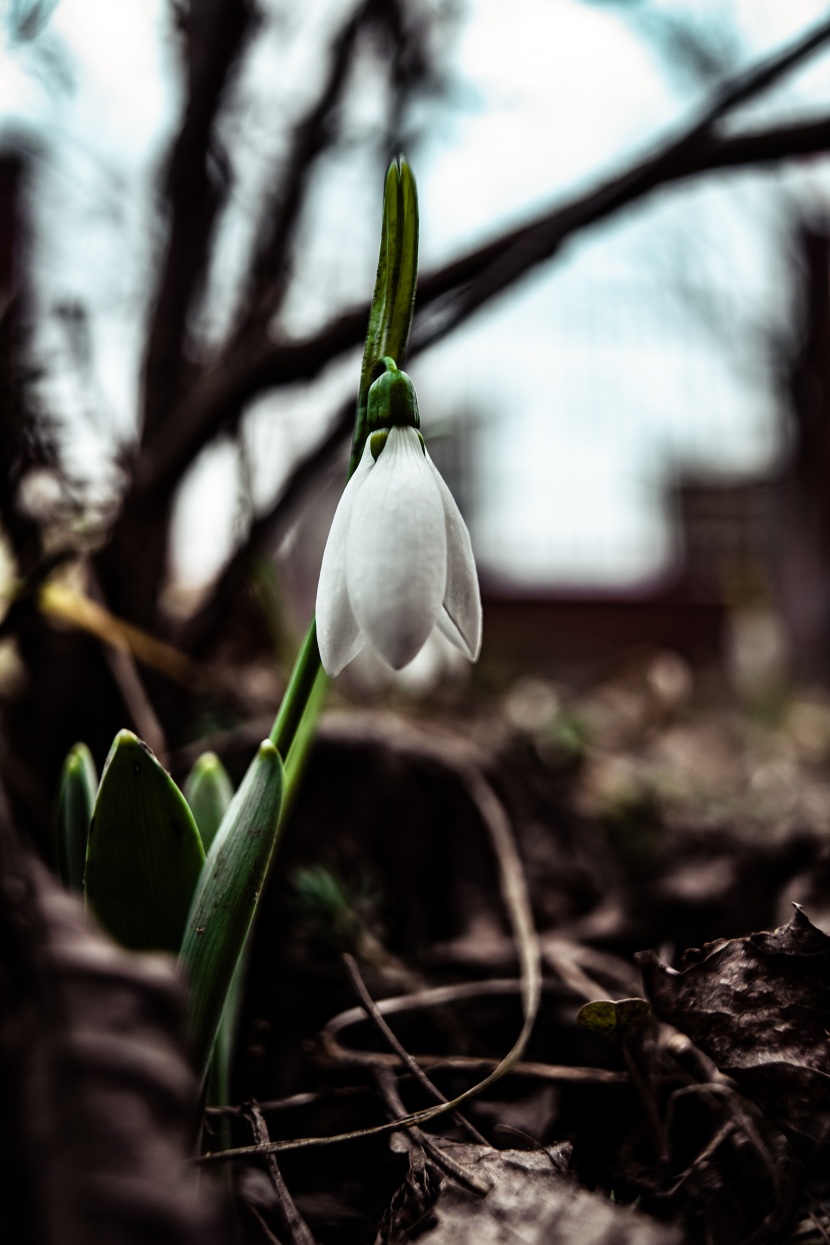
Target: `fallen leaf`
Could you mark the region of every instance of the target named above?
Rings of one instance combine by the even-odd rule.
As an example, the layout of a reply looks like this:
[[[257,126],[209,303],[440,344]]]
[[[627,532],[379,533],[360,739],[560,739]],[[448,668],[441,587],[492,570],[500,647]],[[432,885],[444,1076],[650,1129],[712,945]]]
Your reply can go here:
[[[688,1035],[746,1095],[759,1103],[773,1121],[788,1133],[822,1145],[830,1129],[830,938],[814,926],[798,906],[790,923],[776,930],[713,943],[686,953],[679,972],[662,963],[651,950],[637,955],[648,997],[657,1016]]]
[[[607,1198],[580,1188],[565,1172],[568,1148],[564,1147],[526,1151],[513,1150],[497,1151],[486,1146],[442,1143],[455,1161],[492,1185],[491,1191],[483,1198],[454,1181],[444,1179],[425,1216],[409,1231],[381,1238],[390,1245],[400,1245],[416,1238],[425,1245],[526,1245],[622,1245],[679,1245],[681,1232],[617,1204]]]

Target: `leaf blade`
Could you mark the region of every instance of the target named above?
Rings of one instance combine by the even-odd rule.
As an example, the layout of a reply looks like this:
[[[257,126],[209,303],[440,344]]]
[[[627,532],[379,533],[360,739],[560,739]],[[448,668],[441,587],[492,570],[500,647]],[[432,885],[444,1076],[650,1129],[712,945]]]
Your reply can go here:
[[[80,742],[75,744],[67,755],[63,765],[55,814],[55,854],[58,873],[66,888],[82,893],[88,836],[98,785],[98,776],[92,756],[86,744]]]
[[[85,884],[86,901],[106,930],[125,947],[135,950],[178,950],[192,894],[205,857],[198,829],[183,795],[148,747],[131,732],[122,729],[116,737],[106,763],[94,807],[87,852]]]
[[[252,923],[276,843],[283,793],[283,767],[280,755],[269,739],[261,744],[213,842],[195,892],[182,939],[180,959],[190,985],[189,1019],[192,1054],[198,1071],[205,1075],[236,967]]]
[[[206,855],[209,850],[233,797],[233,788],[226,770],[219,757],[213,752],[205,752],[195,762],[185,782],[183,793],[197,825]]]

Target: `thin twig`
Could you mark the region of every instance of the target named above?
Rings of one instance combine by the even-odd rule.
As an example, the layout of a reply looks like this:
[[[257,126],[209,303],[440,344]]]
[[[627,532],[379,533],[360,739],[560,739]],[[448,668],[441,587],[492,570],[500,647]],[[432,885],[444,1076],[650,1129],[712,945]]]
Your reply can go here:
[[[167,765],[167,742],[163,727],[145,688],[132,653],[128,648],[104,641],[102,645],[102,651],[138,735],[152,750],[162,765]],[[92,569],[88,573],[90,594],[94,603],[100,604],[106,610],[107,605],[100,582]]]
[[[446,1173],[481,1196],[485,1196],[492,1190],[492,1185],[489,1181],[483,1180],[455,1161],[434,1139],[417,1127],[413,1127],[409,1131],[412,1138]],[[395,1078],[391,1070],[380,1064],[374,1071],[376,1083],[391,1116],[396,1119],[407,1112],[397,1090]],[[482,1143],[490,1150],[489,1142]]]
[[[589,1002],[606,997],[607,992],[580,966],[569,952],[570,947],[561,940],[547,939],[542,942],[542,949],[545,962],[575,993]]]
[[[307,1225],[299,1213],[281,1174],[274,1152],[268,1152],[266,1156],[266,1166],[276,1197],[282,1225],[289,1239],[291,1245],[315,1245],[314,1239]],[[266,1122],[256,1101],[252,1100],[244,1105],[244,1113],[248,1119],[256,1142],[261,1145],[269,1145],[270,1137]]]
[[[284,1149],[304,1148],[385,1133],[393,1129],[419,1125],[446,1113],[477,1096],[503,1077],[520,1059],[532,1030],[540,1002],[542,980],[538,940],[536,936],[524,874],[505,810],[477,767],[475,751],[451,734],[438,740],[434,735],[422,737],[413,733],[404,735],[417,755],[428,755],[445,767],[453,769],[474,802],[487,830],[497,860],[500,888],[514,936],[521,969],[522,1028],[510,1051],[486,1077],[453,1099],[411,1114],[389,1125],[381,1125],[324,1138],[305,1138],[236,1149],[202,1157],[199,1162],[222,1161],[244,1155],[277,1152]]]
[[[668,1161],[667,1131],[661,1118],[652,1090],[645,1080],[637,1064],[628,1042],[624,1040],[622,1044],[623,1057],[633,1084],[645,1110],[649,1128],[660,1165],[665,1166]]]
[[[162,765],[167,765],[167,745],[162,725],[145,690],[133,658],[127,651],[104,644],[102,651],[138,736],[150,747]]]
[[[665,1192],[665,1197],[674,1197],[689,1179],[693,1173],[707,1163],[712,1156],[723,1143],[738,1130],[738,1126],[734,1120],[728,1118],[675,1182]]]
[[[629,1081],[627,1073],[607,1069],[567,1065],[555,1065],[532,1061],[517,1061],[505,1075],[516,1075],[556,1083],[611,1085],[627,1085]],[[479,1056],[438,1055],[416,1054],[415,1058],[424,1067],[435,1071],[480,1073],[494,1069],[498,1066],[498,1059]],[[336,1062],[357,1067],[373,1066],[381,1063],[391,1067],[403,1067],[402,1062],[398,1056],[382,1052],[355,1052],[338,1047]]]
[[[423,1070],[405,1048],[386,1022],[367,989],[361,975],[356,962],[350,954],[344,952],[343,959],[352,984],[367,1014],[406,1067],[426,1090],[433,1099],[446,1104],[448,1100],[443,1094],[430,1080]],[[488,1142],[461,1112],[453,1111],[452,1118],[476,1143],[487,1146]]]
[[[284,1245],[273,1232],[258,1209],[251,1202],[245,1202],[245,1212],[253,1218],[268,1245]]]
[[[822,1239],[826,1245],[830,1245],[830,1237],[825,1227],[817,1216],[815,1200],[811,1198],[809,1216]]]
[[[263,1114],[303,1108],[334,1098],[364,1096],[371,1091],[364,1085],[335,1087],[323,1092],[312,1092],[298,1093],[281,1099],[258,1101],[258,1107]],[[203,1110],[204,1115],[210,1117],[223,1116],[238,1117],[246,1113],[243,1105],[206,1105]]]
[[[741,1104],[739,1095],[733,1086],[725,1082],[688,1085],[674,1091],[670,1098],[666,1115],[666,1130],[670,1130],[674,1117],[675,1105],[678,1098],[694,1094],[705,1100],[713,1096],[721,1096],[736,1126],[746,1137],[757,1153],[772,1182],[778,1203],[781,1199],[781,1189],[780,1174],[774,1159],[760,1133],[748,1113]]]
[[[531,1061],[518,1061],[507,1075],[520,1076],[555,1083],[619,1086],[630,1084],[626,1073],[602,1068],[548,1064]],[[414,1057],[419,1064],[436,1072],[479,1074],[490,1071],[497,1066],[498,1060],[492,1057],[447,1055],[418,1054]],[[259,1102],[260,1110],[264,1113],[301,1109],[333,1098],[360,1096],[370,1092],[364,1085],[339,1087],[323,1093],[300,1093],[281,1099]],[[337,1045],[332,1060],[340,1066],[373,1067],[380,1064],[393,1068],[403,1068],[403,1063],[398,1055],[384,1052],[352,1052]],[[208,1116],[240,1116],[244,1109],[238,1105],[205,1106],[204,1113]]]

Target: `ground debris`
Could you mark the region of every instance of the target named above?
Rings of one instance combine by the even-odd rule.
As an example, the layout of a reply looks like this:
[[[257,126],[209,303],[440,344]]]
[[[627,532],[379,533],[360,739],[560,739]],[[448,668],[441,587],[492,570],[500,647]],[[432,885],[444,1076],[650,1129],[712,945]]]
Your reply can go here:
[[[792,1138],[818,1145],[826,1143],[830,1129],[830,937],[818,930],[799,907],[789,923],[773,932],[714,942],[686,953],[679,972],[664,965],[651,950],[638,955],[646,992],[657,1015],[689,1036],[744,1093],[759,1104],[772,1121]]]
[[[79,900],[63,890],[13,834],[0,800],[0,858],[4,863],[0,894],[0,980],[0,1060],[5,1148],[0,1154],[4,1176],[0,1205],[0,1239],[61,1245],[131,1245],[152,1240],[173,1245],[218,1245],[230,1239],[232,1224],[228,1203],[218,1182],[198,1181],[190,1164],[199,1088],[186,1056],[183,987],[170,956],[132,953],[116,946],[91,920]],[[8,1166],[22,1156],[29,1160],[26,1180]],[[25,1230],[15,1229],[16,1218],[26,1222]]]
[[[444,1180],[435,1191],[429,1208],[411,1228],[402,1223],[400,1232],[378,1236],[376,1245],[397,1245],[417,1239],[425,1245],[511,1245],[520,1239],[524,1245],[548,1245],[555,1240],[558,1245],[678,1245],[682,1238],[679,1229],[656,1222],[601,1195],[583,1190],[565,1172],[569,1147],[540,1148],[533,1151],[510,1150],[498,1151],[488,1147],[443,1142],[458,1163],[474,1170],[493,1186],[484,1199],[453,1181]]]

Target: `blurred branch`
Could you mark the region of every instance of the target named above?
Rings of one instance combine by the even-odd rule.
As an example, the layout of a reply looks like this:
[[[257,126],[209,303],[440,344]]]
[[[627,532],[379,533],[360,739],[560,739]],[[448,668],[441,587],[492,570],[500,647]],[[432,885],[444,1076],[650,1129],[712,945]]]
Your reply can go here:
[[[250,265],[248,294],[244,301],[245,319],[240,330],[245,336],[252,331],[263,331],[278,310],[290,281],[289,256],[309,180],[319,158],[333,140],[335,117],[352,62],[358,35],[377,4],[377,0],[362,0],[334,39],[327,73],[322,88],[306,114],[295,127],[289,146],[289,157],[279,183],[272,191],[262,213],[263,223]]]
[[[829,118],[737,135],[719,135],[710,128],[727,113],[765,89],[830,38],[830,19],[800,41],[724,86],[696,120],[678,135],[593,190],[463,256],[420,280],[418,296],[419,311],[443,299],[437,322],[415,334],[411,350],[423,349],[465,321],[473,312],[555,254],[566,238],[610,215],[662,185],[717,169],[775,162],[791,156],[827,151]],[[172,413],[165,436],[153,439],[138,463],[137,489],[171,491],[194,458],[227,422],[236,419],[246,403],[268,389],[311,379],[335,356],[361,343],[367,326],[365,306],[346,311],[314,337],[296,343],[274,342],[261,335],[234,358],[206,371]]]
[[[299,458],[272,505],[255,518],[244,539],[229,560],[209,595],[188,625],[182,644],[189,651],[200,651],[216,633],[233,597],[243,587],[254,552],[269,552],[312,483],[346,445],[355,415],[351,399],[338,410],[322,440]],[[719,168],[734,168],[778,162],[786,158],[830,151],[830,116],[796,125],[782,126],[726,137],[706,136],[672,168],[667,161],[662,167],[660,179],[652,187]],[[421,351],[473,314],[473,310],[494,296],[540,261],[524,253],[524,238],[535,229],[544,229],[551,255],[570,234],[593,223],[646,192],[645,187],[613,205],[602,188],[533,224],[514,231],[510,250],[513,266],[507,273],[490,258],[493,268],[484,267],[479,285],[468,286],[467,298],[455,306],[453,315],[429,332],[417,332],[409,356]],[[419,305],[439,297],[447,269],[423,279],[418,294]],[[326,341],[332,342],[336,329],[344,338],[355,320],[365,325],[365,312],[353,312],[337,321]],[[471,271],[479,255],[493,255],[494,244],[466,257]],[[300,364],[306,367],[312,356],[307,343]],[[275,377],[286,364],[285,349],[279,362],[275,361]]]
[[[705,167],[696,168],[692,160],[688,175],[720,168],[736,168],[750,164],[765,164],[803,155],[824,154],[830,151],[830,114],[803,122],[736,134],[726,137],[713,136],[700,146],[698,161],[705,161]]]
[[[50,432],[33,408],[30,382],[33,372],[29,359],[28,294],[24,209],[26,194],[26,170],[22,159],[9,152],[0,152],[0,520],[22,573],[29,573],[41,558],[41,539],[37,522],[19,506],[19,485],[30,468],[50,462],[52,456],[46,440]]]
[[[242,541],[226,563],[211,591],[194,615],[189,619],[179,641],[181,648],[190,654],[198,654],[206,650],[219,632],[232,603],[248,581],[253,558],[259,551],[267,556],[286,525],[297,512],[308,489],[345,446],[353,428],[355,401],[350,397],[339,409],[326,434],[307,454],[298,460],[273,504],[252,522]]]
[[[599,222],[663,185],[716,170],[774,163],[793,157],[830,151],[830,115],[814,121],[728,136],[704,133],[689,141],[682,139],[667,145],[652,157],[557,210],[464,258],[435,275],[432,289],[429,277],[420,285],[419,300],[423,306],[424,285],[435,302],[444,294],[448,300],[434,326],[413,334],[411,353],[423,350],[452,331],[489,300],[503,292],[539,264],[552,258],[565,240],[581,230]]]
[[[182,643],[187,651],[197,651],[207,646],[218,630],[231,601],[244,584],[253,554],[257,551],[268,553],[298,508],[306,490],[347,444],[354,418],[354,402],[350,399],[338,410],[322,440],[298,460],[273,504],[253,521],[248,532],[220,574],[213,589],[189,623]],[[673,172],[665,167],[662,183],[718,168],[732,168],[776,162],[788,157],[830,150],[830,117],[808,122],[722,138],[711,136],[700,142],[690,157]],[[484,286],[487,292],[478,302],[471,297],[455,308],[454,315],[429,334],[416,333],[409,357],[423,350],[460,323],[488,298],[496,295],[531,268],[537,259],[519,266],[525,258],[521,249],[526,228],[514,231],[515,265],[509,280],[495,284],[504,274],[499,270],[491,274],[493,284]],[[551,253],[572,233],[607,214],[591,215],[603,205],[595,202],[601,191],[544,218],[554,245]],[[445,269],[420,283],[419,302],[423,305],[425,287],[439,287]],[[344,329],[346,317],[337,323]]]
[[[205,273],[215,219],[222,197],[222,162],[213,141],[213,128],[228,80],[253,19],[252,0],[193,0],[184,19],[184,39],[187,59],[188,97],[184,121],[175,144],[166,174],[165,190],[169,223],[165,257],[161,270],[144,363],[144,438],[151,437],[158,428],[168,424],[172,406],[179,398],[184,379],[187,321]]]
[[[163,443],[175,421],[178,406],[190,389],[196,369],[189,356],[188,325],[208,269],[211,243],[228,176],[215,135],[215,125],[230,76],[255,17],[254,0],[195,0],[180,9],[188,82],[186,112],[167,167],[165,187],[167,217],[166,248],[159,275],[143,365],[141,452],[146,455],[158,437]],[[144,628],[154,629],[157,619],[157,602],[166,564],[172,489],[144,493],[133,486],[127,493],[109,542],[96,561],[100,582],[115,611]]]

